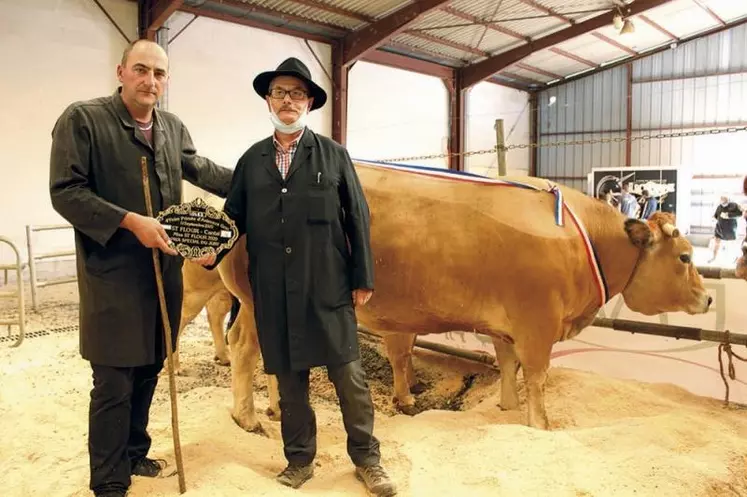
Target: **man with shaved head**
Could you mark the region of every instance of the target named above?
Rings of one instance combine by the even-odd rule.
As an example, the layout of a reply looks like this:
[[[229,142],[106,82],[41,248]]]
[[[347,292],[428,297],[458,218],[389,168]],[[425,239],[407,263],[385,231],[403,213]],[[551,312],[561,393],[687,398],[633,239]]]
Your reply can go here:
[[[182,298],[181,260],[161,225],[146,213],[140,158],[146,158],[154,214],[182,201],[182,179],[224,198],[229,190],[232,171],[196,154],[190,135],[177,116],[155,108],[169,80],[167,54],[157,43],[139,39],[126,48],[116,73],[121,86],[111,95],[68,105],[53,127],[50,163],[50,192],[53,208],[73,226],[75,233],[78,285],[80,297],[80,351],[83,358],[91,362],[93,383],[90,399],[88,439],[91,489],[97,497],[124,497],[131,483],[131,475],[154,477],[161,474],[166,462],[147,457],[152,442],[147,431],[150,406],[165,356],[165,345],[151,249],[159,249],[169,318],[173,332],[178,331]]]

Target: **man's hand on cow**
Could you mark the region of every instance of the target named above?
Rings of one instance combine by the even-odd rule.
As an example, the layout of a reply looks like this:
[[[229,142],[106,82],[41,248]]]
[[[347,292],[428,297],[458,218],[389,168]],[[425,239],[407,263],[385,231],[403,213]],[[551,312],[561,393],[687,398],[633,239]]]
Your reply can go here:
[[[354,306],[361,306],[365,305],[373,294],[373,290],[367,289],[355,289],[352,293]]]
[[[212,266],[216,261],[217,257],[215,253],[205,255],[197,258],[189,259],[193,262],[199,264],[203,266]]]
[[[120,223],[120,226],[132,232],[145,247],[152,248],[157,248],[169,255],[178,255],[178,252],[174,249],[168,236],[162,225],[154,218],[145,216],[132,212],[128,212]]]

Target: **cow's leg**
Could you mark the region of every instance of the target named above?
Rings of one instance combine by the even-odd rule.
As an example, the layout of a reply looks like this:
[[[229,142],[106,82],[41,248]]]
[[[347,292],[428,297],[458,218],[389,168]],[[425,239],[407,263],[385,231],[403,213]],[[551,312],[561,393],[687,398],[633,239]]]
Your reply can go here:
[[[212,288],[200,288],[198,284],[190,284],[188,273],[185,273],[185,277],[183,297],[180,323],[176,341],[176,345],[172,355],[175,373],[179,374],[180,370],[179,349],[180,339],[185,328],[199,313],[209,300],[211,296]]]
[[[408,358],[408,365],[407,376],[410,393],[415,394],[419,394],[424,392],[427,388],[422,382],[418,381],[417,376],[414,369],[412,358],[412,351],[414,348],[417,337],[417,335],[412,335],[411,340],[410,350],[410,354]]]
[[[518,408],[519,404],[516,373],[517,373],[518,360],[512,343],[497,337],[492,338],[500,370],[501,396],[500,406],[505,410],[514,410]]]
[[[253,306],[242,301],[242,306],[229,334],[229,345],[231,352],[232,389],[234,402],[232,413],[232,418],[243,429],[250,432],[265,433],[255,413],[253,391],[253,382],[254,374],[259,358],[259,344],[253,316]],[[240,327],[240,331],[236,332],[235,327]]]
[[[220,364],[226,366],[230,364],[228,352],[224,337],[223,329],[223,325],[226,315],[230,312],[232,301],[231,295],[227,290],[223,289],[213,296],[207,303],[207,314],[209,325],[212,335],[215,351],[215,355],[214,359]]]
[[[411,373],[411,362],[412,350],[416,337],[414,334],[391,332],[393,333],[382,333],[388,358],[393,371],[394,393],[394,399],[396,407],[405,414],[412,415],[416,413],[415,406],[415,399],[410,391],[411,383],[409,377]]]
[[[267,414],[270,419],[274,421],[280,421],[280,415],[281,413],[279,403],[279,393],[277,377],[274,375],[267,375],[267,384],[269,399],[269,405],[267,410]]]
[[[248,254],[244,248],[244,235],[236,243],[236,247],[227,254],[218,266],[220,277],[228,290],[240,300],[240,307],[238,315],[228,334],[228,338],[231,358],[233,404],[232,417],[239,426],[248,431],[264,432],[254,410],[253,384],[254,376],[260,352],[258,337],[254,316],[254,302],[248,278],[249,272]],[[272,383],[268,387],[272,390]],[[275,393],[277,388],[275,383]]]
[[[548,429],[548,421],[544,399],[544,392],[552,347],[552,343],[548,340],[546,345],[542,337],[528,333],[516,333],[528,337],[533,337],[533,341],[525,340],[517,341],[515,345],[516,354],[522,366],[527,394],[528,416],[528,426],[544,430]]]

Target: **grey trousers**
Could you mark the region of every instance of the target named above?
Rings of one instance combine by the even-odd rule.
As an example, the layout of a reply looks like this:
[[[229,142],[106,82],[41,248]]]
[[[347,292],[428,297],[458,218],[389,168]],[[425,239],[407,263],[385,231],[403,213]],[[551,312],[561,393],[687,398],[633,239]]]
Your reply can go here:
[[[373,436],[374,410],[370,393],[360,359],[340,366],[328,368],[328,378],[333,383],[338,397],[347,437],[347,451],[355,466],[363,466],[380,463],[379,441]],[[289,463],[295,465],[308,465],[315,459],[317,447],[315,414],[309,402],[309,370],[283,373],[277,375],[280,399],[281,417],[281,430],[284,446],[284,454]]]

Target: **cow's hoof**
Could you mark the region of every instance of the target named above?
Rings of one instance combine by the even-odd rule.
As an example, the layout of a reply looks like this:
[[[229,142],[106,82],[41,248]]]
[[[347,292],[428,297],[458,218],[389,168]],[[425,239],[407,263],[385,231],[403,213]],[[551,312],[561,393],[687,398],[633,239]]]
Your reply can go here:
[[[250,433],[253,433],[267,437],[270,437],[266,431],[259,421],[252,417],[248,420],[243,417],[238,417],[232,414],[232,418],[237,425],[244,430]]]
[[[418,414],[418,410],[416,406],[415,405],[412,405],[408,406],[399,406],[398,409],[401,412],[406,415],[411,416]]]
[[[410,387],[410,393],[415,394],[420,394],[426,391],[428,387],[424,384],[422,382],[418,382],[416,383]]]
[[[419,413],[419,411],[414,401],[406,404],[399,401],[395,398],[394,403],[395,409],[399,412],[409,416],[413,416]]]
[[[266,414],[269,418],[270,420],[278,422],[280,421],[280,411],[275,409],[269,406],[266,410]]]
[[[217,355],[215,356],[214,357],[214,361],[218,364],[222,366],[229,366],[230,364],[230,359],[226,358],[222,358]]]

